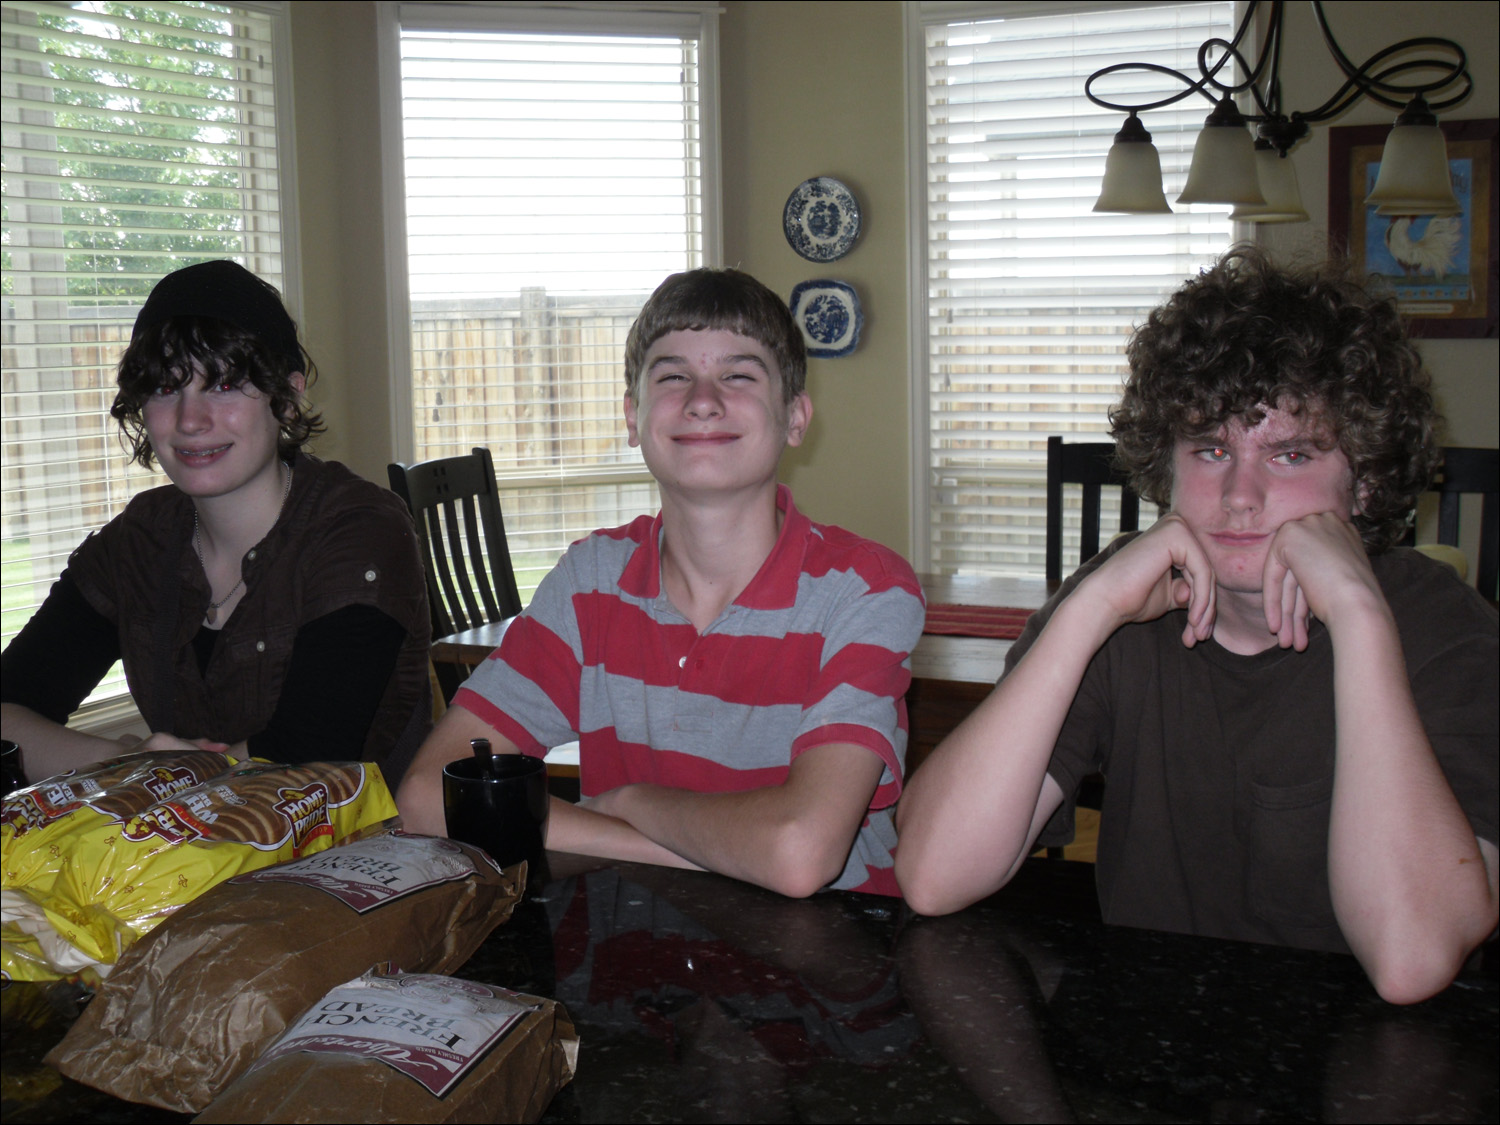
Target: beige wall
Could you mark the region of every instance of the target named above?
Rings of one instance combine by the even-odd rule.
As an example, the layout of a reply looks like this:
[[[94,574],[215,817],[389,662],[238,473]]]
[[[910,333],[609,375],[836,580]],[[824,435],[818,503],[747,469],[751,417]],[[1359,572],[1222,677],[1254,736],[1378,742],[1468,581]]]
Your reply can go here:
[[[384,249],[374,3],[366,2],[300,2],[290,5],[295,93],[295,122],[303,281],[302,324],[307,344],[321,371],[314,395],[329,424],[329,432],[318,444],[318,454],[346,462],[360,474],[383,484],[395,448],[390,425],[390,388],[384,277]]]
[[[831,276],[856,286],[867,317],[860,348],[850,359],[812,361],[808,379],[817,413],[808,443],[787,456],[782,473],[812,518],[844,525],[904,552],[910,549],[905,237],[906,212],[902,18],[896,2],[793,3],[729,1],[721,22],[722,123],[726,262],[753,273],[784,295],[800,280]],[[373,3],[300,1],[291,6],[306,334],[325,376],[317,394],[331,425],[321,449],[380,482],[391,452]],[[1468,48],[1476,90],[1454,118],[1497,115],[1497,4],[1435,3],[1328,4],[1330,19],[1349,55],[1359,58],[1397,38],[1426,34],[1455,36]],[[1500,445],[1497,341],[1425,341],[1452,444]],[[813,175],[833,175],[852,187],[864,210],[864,234],[848,257],[822,267],[794,255],[781,234],[781,206],[797,183]],[[1262,235],[1277,254],[1321,253],[1326,240],[1327,138],[1320,128],[1295,156],[1312,224],[1269,229]],[[1330,72],[1305,9],[1294,5],[1284,72],[1290,105],[1321,101],[1330,91]],[[1362,104],[1340,124],[1362,124],[1389,119],[1390,111]]]
[[[850,358],[810,360],[808,382],[816,413],[809,441],[784,459],[782,474],[805,511],[817,521],[837,523],[905,553],[909,550],[909,453],[905,255],[906,209],[902,20],[898,3],[814,3],[730,2],[721,23],[722,117],[726,264],[742,267],[785,296],[801,281],[829,277],[852,284],[859,295],[866,319],[859,347]],[[810,263],[791,250],[781,230],[786,197],[803,179],[831,175],[849,186],[861,204],[862,234],[849,255],[833,263]]]

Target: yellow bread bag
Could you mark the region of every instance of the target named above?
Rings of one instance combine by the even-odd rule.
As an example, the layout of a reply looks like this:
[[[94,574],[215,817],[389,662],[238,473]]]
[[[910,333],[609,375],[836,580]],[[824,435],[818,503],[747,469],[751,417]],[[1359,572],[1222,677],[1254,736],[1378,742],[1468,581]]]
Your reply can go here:
[[[318,851],[354,837],[396,815],[396,808],[377,766],[360,763],[324,762],[293,766],[247,763],[123,816],[86,802],[43,832],[5,837],[3,894],[0,901],[0,968],[9,979],[50,979],[77,973],[92,981],[105,977],[123,950],[181,906],[229,877]],[[46,862],[31,862],[30,850],[45,848]]]
[[[31,885],[46,871],[56,872],[61,864],[62,850],[54,841],[71,830],[70,815],[89,806],[120,822],[156,804],[222,774],[239,762],[220,753],[198,750],[140,752],[122,755],[27,786],[6,796],[0,814],[0,861],[3,865],[5,887]]]

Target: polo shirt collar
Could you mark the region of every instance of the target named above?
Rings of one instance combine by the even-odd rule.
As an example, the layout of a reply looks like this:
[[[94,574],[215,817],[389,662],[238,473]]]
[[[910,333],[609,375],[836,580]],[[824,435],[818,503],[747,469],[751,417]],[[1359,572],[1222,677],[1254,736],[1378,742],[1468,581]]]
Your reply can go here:
[[[748,608],[767,609],[789,608],[795,604],[811,523],[795,506],[790,489],[784,484],[778,484],[776,496],[777,509],[782,515],[782,525],[772,550],[753,579],[733,604]],[[648,523],[639,544],[621,574],[618,585],[623,593],[646,600],[661,597],[661,563],[662,517],[659,511]]]

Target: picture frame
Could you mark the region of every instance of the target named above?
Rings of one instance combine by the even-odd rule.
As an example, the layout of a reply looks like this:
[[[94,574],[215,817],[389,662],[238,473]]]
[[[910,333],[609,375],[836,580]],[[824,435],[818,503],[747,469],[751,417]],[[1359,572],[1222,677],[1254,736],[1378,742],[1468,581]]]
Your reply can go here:
[[[1462,215],[1440,219],[1429,216],[1381,216],[1363,202],[1374,185],[1389,125],[1331,127],[1329,131],[1329,251],[1332,256],[1348,256],[1358,273],[1378,275],[1391,285],[1411,336],[1433,338],[1494,338],[1500,321],[1500,252],[1500,215],[1497,211],[1497,118],[1439,122],[1446,139],[1455,192],[1464,208]]]

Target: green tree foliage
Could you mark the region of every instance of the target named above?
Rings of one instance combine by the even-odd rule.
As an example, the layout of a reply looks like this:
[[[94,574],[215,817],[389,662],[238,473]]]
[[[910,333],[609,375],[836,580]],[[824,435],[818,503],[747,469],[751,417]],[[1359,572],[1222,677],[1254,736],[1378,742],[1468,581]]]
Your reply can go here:
[[[196,260],[242,255],[245,250],[245,193],[249,188],[245,136],[253,113],[270,117],[271,106],[248,101],[243,41],[236,47],[235,28],[223,7],[175,3],[170,9],[123,3],[93,2],[37,14],[35,30],[21,32],[44,58],[56,133],[56,163],[69,295],[78,303],[114,304],[144,297],[162,275]]]

